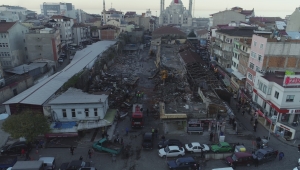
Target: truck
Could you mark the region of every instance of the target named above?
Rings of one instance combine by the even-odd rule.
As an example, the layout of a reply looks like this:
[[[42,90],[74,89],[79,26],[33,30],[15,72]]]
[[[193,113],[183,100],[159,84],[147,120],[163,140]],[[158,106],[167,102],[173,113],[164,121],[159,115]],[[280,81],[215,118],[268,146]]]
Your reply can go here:
[[[132,112],[131,121],[131,127],[134,128],[140,128],[144,127],[144,121],[143,112],[143,108],[142,104],[133,104]]]
[[[11,170],[44,170],[43,163],[42,161],[17,161],[13,167],[12,166]]]
[[[10,167],[13,167],[14,165],[17,161],[17,156],[0,156],[0,169],[6,169]]]
[[[114,154],[116,155],[120,153],[123,148],[123,145],[118,143],[114,143],[110,141],[106,138],[102,138],[102,139],[94,143],[93,146],[94,149],[100,151],[104,151],[109,153]]]

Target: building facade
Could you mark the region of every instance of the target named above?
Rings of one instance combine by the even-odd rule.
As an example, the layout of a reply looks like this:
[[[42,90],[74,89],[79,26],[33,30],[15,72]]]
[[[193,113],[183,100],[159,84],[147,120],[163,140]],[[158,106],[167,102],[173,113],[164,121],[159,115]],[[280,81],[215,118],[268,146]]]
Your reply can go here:
[[[14,67],[22,64],[26,61],[26,57],[25,52],[26,54],[25,41],[25,34],[29,31],[27,27],[24,26],[18,22],[0,22],[0,59],[3,69],[6,69]]]
[[[57,62],[57,61],[59,57],[59,53],[60,45],[61,43],[59,30],[58,30],[54,28],[44,28],[46,29],[36,30],[25,34],[25,38],[27,50],[27,53],[28,57],[27,62],[31,62],[38,59],[45,59]]]
[[[0,11],[4,11],[13,12],[16,14],[20,13],[24,15],[25,17],[27,13],[26,14],[27,9],[23,7],[16,6],[2,5],[0,7]]]
[[[52,17],[50,16],[57,15],[65,15],[66,11],[69,11],[75,9],[75,7],[71,4],[73,3],[48,3],[44,2],[41,6],[40,4],[41,14],[43,14],[45,16]]]
[[[73,19],[68,17],[57,15],[53,15],[55,16],[52,16],[50,21],[49,22],[50,26],[51,24],[53,28],[55,28],[59,29],[61,42],[62,42],[61,45],[62,47],[68,44],[73,43],[72,26],[73,28],[74,23]]]
[[[73,38],[73,43],[74,43],[78,45],[80,45],[85,42],[90,41],[90,26],[88,26],[82,23],[75,23],[72,28],[73,36],[74,40]]]
[[[300,7],[297,7],[293,13],[288,17],[287,22],[286,31],[288,32],[292,31],[290,32],[300,32],[300,24],[299,20],[300,14]]]
[[[120,30],[119,28],[112,25],[104,25],[106,26],[102,26],[99,30],[99,34],[98,32],[99,38],[101,40],[116,40],[114,39],[118,38],[119,34],[120,34]]]
[[[260,106],[256,111],[257,116],[259,115],[258,119],[260,119],[262,124],[269,126],[271,131],[275,133],[276,135],[284,138],[287,140],[291,140],[295,138],[296,132],[300,130],[296,125],[299,123],[300,117],[300,106],[299,108],[300,92],[299,84],[300,76],[298,72],[296,75],[291,75],[286,72],[281,72],[273,71],[275,72],[258,73],[256,77],[257,80],[253,88],[253,95],[252,100]]]
[[[218,25],[222,25],[227,24],[234,22],[239,24],[241,22],[246,22],[246,17],[245,15],[235,11],[230,10],[226,10],[217,13],[213,14],[212,13],[210,18],[209,25],[210,27],[214,27]]]
[[[164,8],[165,1],[163,0],[161,0],[160,14],[159,19],[159,25],[170,25],[168,24],[174,25],[178,25],[186,27],[192,26],[192,0],[189,0],[189,7],[187,10],[183,5],[182,1],[180,0],[172,0],[169,6],[169,7]]]

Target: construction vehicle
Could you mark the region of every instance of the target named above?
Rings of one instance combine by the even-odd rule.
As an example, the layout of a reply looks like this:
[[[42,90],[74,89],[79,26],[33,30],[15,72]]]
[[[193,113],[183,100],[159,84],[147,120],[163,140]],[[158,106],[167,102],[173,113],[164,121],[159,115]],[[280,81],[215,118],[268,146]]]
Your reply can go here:
[[[131,127],[134,128],[140,128],[144,127],[144,121],[143,112],[143,108],[142,104],[133,104],[133,107],[131,119]]]

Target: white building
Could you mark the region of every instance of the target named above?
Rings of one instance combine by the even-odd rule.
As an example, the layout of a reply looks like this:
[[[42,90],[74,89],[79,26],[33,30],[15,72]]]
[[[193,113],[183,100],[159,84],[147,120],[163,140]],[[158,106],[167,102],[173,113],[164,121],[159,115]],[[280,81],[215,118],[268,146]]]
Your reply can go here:
[[[186,7],[184,7],[182,1],[180,0],[172,0],[169,6],[165,10],[164,5],[165,4],[164,0],[161,0],[160,14],[159,19],[159,25],[167,25],[171,24],[185,26],[192,26],[192,0],[189,0],[189,9],[186,9]]]
[[[27,9],[23,7],[16,6],[2,5],[0,7],[0,11],[5,11],[14,12],[15,14],[20,13],[24,15],[28,14],[26,13]]]
[[[270,126],[271,123],[271,131],[282,137],[288,139],[286,140],[294,139],[297,129],[295,125],[299,124],[300,116],[300,107],[299,103],[300,99],[300,87],[299,89],[300,81],[300,76],[298,72],[296,75],[288,75],[283,72],[267,72],[264,74],[256,73],[257,80],[253,88],[253,101],[257,103],[261,108],[256,112],[262,117],[259,117],[265,125]]]
[[[86,26],[85,24],[81,23],[75,23],[73,26],[72,30],[73,34],[73,43],[77,44],[78,45],[82,44],[82,43],[90,40],[90,26]]]
[[[61,46],[62,45],[63,46],[67,44],[73,43],[72,26],[73,28],[74,23],[73,19],[68,17],[57,15],[53,15],[55,16],[52,16],[50,21],[49,22],[52,26],[60,30],[60,38],[62,42]]]
[[[61,3],[63,2],[57,3],[48,3],[44,2],[42,5],[40,5],[41,10],[41,14],[47,16],[52,17],[50,16],[57,15],[65,15],[66,12],[72,10],[76,8],[71,4],[73,3]]]

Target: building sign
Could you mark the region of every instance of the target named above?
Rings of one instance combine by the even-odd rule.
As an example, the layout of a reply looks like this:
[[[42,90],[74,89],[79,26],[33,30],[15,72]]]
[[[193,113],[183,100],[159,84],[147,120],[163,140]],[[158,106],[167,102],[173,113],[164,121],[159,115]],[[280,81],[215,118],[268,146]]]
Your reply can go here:
[[[283,85],[286,86],[295,86],[300,85],[300,75],[286,75],[285,74],[284,79]]]
[[[288,131],[290,131],[290,128],[287,127],[282,125],[283,124],[280,124],[280,128],[282,128]]]
[[[292,114],[300,113],[300,109],[288,109],[289,112],[287,113]]]

